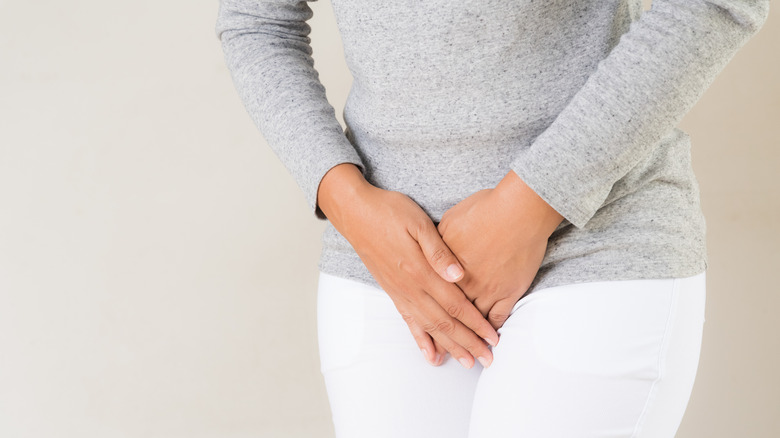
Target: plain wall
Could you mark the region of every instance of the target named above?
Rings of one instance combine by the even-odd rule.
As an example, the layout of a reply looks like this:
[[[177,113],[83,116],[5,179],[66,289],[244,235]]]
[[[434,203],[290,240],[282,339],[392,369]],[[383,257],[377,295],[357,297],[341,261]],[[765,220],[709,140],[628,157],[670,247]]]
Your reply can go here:
[[[234,91],[215,32],[216,0],[138,0],[130,2],[40,0],[24,2],[0,1],[0,384],[0,437],[133,437],[158,438],[333,437],[332,425],[317,355],[315,299],[321,233],[325,225],[311,214],[301,192],[254,126]],[[780,263],[780,164],[780,59],[780,8],[774,6],[765,28],[739,52],[680,126],[692,135],[694,167],[700,182],[708,228],[709,266],[705,331],[698,377],[679,437],[780,437],[780,366],[777,270]],[[311,3],[315,65],[340,118],[350,81],[329,2],[322,0]]]

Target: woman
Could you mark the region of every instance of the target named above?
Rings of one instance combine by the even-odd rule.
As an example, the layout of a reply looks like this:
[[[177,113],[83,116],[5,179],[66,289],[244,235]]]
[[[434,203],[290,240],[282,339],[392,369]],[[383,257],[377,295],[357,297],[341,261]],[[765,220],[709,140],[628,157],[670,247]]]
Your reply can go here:
[[[768,14],[768,0],[659,0],[644,13],[639,0],[583,1],[332,1],[353,81],[344,112],[346,131],[340,127],[314,67],[307,23],[313,12],[304,0],[222,0],[217,25],[228,67],[249,114],[303,191],[316,218],[328,220],[319,267],[318,318],[321,363],[338,437],[674,437],[687,405],[698,365],[704,314],[706,261],[705,228],[687,134],[675,127],[737,50],[760,29]]]

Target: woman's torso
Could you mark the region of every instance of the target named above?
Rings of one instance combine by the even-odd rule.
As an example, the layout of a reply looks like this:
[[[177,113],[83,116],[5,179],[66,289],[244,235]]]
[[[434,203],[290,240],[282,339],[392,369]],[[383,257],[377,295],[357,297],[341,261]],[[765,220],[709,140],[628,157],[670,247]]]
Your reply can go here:
[[[518,150],[529,147],[535,138],[550,125],[641,12],[640,1],[594,0],[522,1],[466,0],[458,2],[397,0],[393,2],[370,0],[332,0],[347,62],[354,79],[344,111],[347,136],[365,163],[367,180],[378,187],[407,194],[437,223],[445,211],[477,190],[494,187],[509,170],[509,165]],[[534,287],[600,279],[694,275],[705,267],[704,222],[698,202],[698,189],[690,163],[690,140],[684,132],[674,128],[655,151],[615,184],[603,207],[582,230],[564,221],[552,238]],[[377,285],[345,239],[329,224],[323,236],[322,270]]]

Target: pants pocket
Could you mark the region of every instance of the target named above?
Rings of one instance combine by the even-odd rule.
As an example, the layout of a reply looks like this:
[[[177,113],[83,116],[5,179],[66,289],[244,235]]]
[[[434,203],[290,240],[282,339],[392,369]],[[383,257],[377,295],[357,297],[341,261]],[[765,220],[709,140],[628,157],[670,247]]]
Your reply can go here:
[[[539,296],[522,313],[531,314],[534,346],[538,356],[549,365],[570,374],[581,374],[614,378],[655,379],[659,374],[658,364],[661,351],[674,310],[675,296],[674,279],[603,282],[559,288],[548,294],[543,291],[538,292]]]
[[[361,289],[363,285],[355,281],[338,277],[321,272],[319,278],[317,294],[317,314],[318,342],[320,362],[320,370],[324,373],[334,369],[348,366],[354,363],[360,353],[364,335],[364,310],[365,294]]]

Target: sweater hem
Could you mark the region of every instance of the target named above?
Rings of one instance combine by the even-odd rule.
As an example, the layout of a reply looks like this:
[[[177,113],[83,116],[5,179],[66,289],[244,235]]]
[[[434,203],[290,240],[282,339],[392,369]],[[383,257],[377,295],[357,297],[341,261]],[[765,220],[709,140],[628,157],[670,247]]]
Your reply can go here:
[[[583,256],[541,266],[534,280],[524,296],[547,288],[567,285],[596,282],[653,279],[686,278],[707,271],[707,258],[703,257],[690,259],[678,257],[662,257],[651,261],[625,260],[619,265],[604,264],[599,258],[587,259]],[[381,287],[356,253],[328,252],[324,251],[318,265],[319,271],[339,277],[357,281],[381,290]]]

